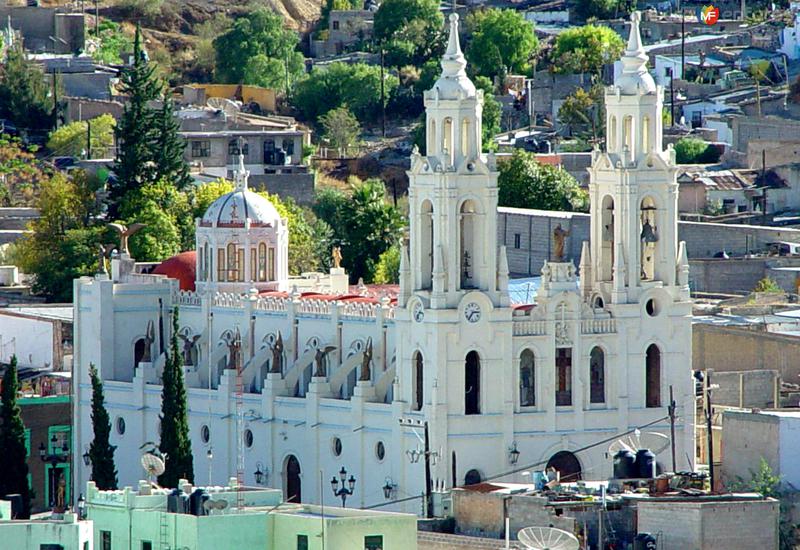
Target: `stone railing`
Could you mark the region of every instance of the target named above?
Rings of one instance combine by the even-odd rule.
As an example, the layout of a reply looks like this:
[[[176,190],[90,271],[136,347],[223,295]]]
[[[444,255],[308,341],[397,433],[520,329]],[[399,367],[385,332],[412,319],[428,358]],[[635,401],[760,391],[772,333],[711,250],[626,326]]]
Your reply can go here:
[[[297,314],[328,316],[331,315],[331,307],[332,302],[327,300],[306,299],[298,301],[296,310]]]
[[[616,333],[616,319],[589,319],[581,321],[581,334],[609,334]]]
[[[546,334],[546,321],[522,320],[514,320],[513,325],[513,336],[540,336]]]
[[[343,317],[358,318],[375,318],[378,310],[381,306],[379,304],[360,302],[342,302],[340,312]]]
[[[255,301],[254,310],[276,312],[286,312],[290,299],[281,297],[268,296],[266,297],[260,297]]]
[[[217,307],[242,308],[244,304],[244,295],[229,293],[215,293],[213,300],[213,305]]]
[[[126,273],[121,282],[135,284],[161,284],[167,282],[169,279],[165,275],[161,275],[137,273]]]
[[[173,302],[179,305],[190,306],[201,306],[202,301],[201,297],[197,293],[190,291],[185,291],[181,290],[176,293],[173,297]]]

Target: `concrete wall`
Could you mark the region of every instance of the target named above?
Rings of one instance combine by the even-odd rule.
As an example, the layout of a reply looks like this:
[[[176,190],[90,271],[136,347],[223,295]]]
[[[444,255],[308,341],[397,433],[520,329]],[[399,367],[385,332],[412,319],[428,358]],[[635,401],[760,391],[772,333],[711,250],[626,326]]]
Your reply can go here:
[[[800,141],[784,139],[780,140],[774,139],[753,139],[746,144],[747,160],[747,164],[749,168],[760,169],[762,166],[762,150],[764,153],[763,159],[765,168],[800,162]]]
[[[777,370],[783,380],[796,382],[800,373],[800,338],[737,327],[727,327],[696,323],[692,326],[693,354],[692,365],[695,370],[713,369],[714,371],[725,372],[749,370]]]
[[[65,114],[67,123],[80,120],[85,120],[95,118],[103,114],[111,114],[116,121],[122,116],[123,106],[121,102],[106,100],[99,100],[77,97],[68,97],[66,100],[67,105]]]
[[[72,53],[84,48],[84,15],[79,13],[58,13],[57,8],[43,7],[30,7],[24,6],[8,7],[2,6],[0,10],[0,20],[4,29],[9,18],[13,28],[21,32],[27,51],[36,52]],[[50,37],[58,39],[54,42]]]
[[[764,278],[766,270],[766,260],[762,258],[748,258],[720,259],[708,259],[690,260],[690,271],[689,276],[691,289],[698,292],[727,293],[750,292],[755,286],[758,281]]]
[[[95,547],[99,549],[100,545],[93,545],[92,522],[88,521],[77,522],[74,514],[68,514],[64,521],[0,521],[0,531],[2,535],[2,548],[7,549],[38,549],[47,544],[58,545],[64,550],[91,550]]]
[[[749,143],[754,140],[780,141],[789,136],[798,135],[800,131],[800,121],[773,116],[757,117],[734,117],[731,122],[731,129],[733,137],[732,143],[734,151],[747,152]]]
[[[771,370],[760,370],[756,371],[722,372],[712,373],[713,383],[720,387],[713,392],[713,404],[718,405],[723,405],[739,407],[752,407],[763,408],[780,406],[776,401],[776,390],[780,385],[779,372]]]
[[[500,548],[505,548],[504,542],[496,539],[467,536],[443,533],[437,533],[418,531],[417,538],[418,550],[497,550]],[[508,548],[516,550],[526,548],[518,542],[512,542]]]
[[[659,550],[750,550],[756,548],[763,550],[777,550],[778,544],[777,529],[778,525],[779,503],[774,500],[758,501],[706,502],[695,501],[677,502],[642,501],[638,505],[638,529],[640,533],[662,534]]]
[[[254,190],[265,190],[272,194],[276,194],[283,198],[292,197],[298,204],[310,206],[314,202],[315,184],[316,176],[314,172],[309,173],[287,174],[268,174],[251,176],[249,182],[249,187]]]
[[[27,366],[42,367],[46,365],[54,366],[54,359],[57,359],[54,350],[54,322],[49,320],[34,319],[11,314],[0,309],[0,360],[7,361],[16,353],[20,367]]]

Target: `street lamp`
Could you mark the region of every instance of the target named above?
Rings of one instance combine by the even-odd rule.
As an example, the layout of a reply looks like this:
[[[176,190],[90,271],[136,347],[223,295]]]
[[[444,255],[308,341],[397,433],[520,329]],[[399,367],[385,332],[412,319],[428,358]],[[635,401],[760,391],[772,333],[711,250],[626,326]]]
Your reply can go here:
[[[518,450],[516,441],[513,441],[511,446],[509,449],[509,461],[511,465],[516,465],[519,459],[521,452]]]
[[[342,501],[342,507],[346,507],[346,498],[354,493],[354,488],[357,481],[351,473],[349,480],[347,477],[347,472],[343,465],[339,473],[339,479],[333,476],[330,483],[335,497],[341,497]],[[339,488],[339,483],[341,479],[341,488]],[[347,487],[345,487],[345,483],[347,483]]]
[[[386,477],[384,486],[382,487],[384,495],[387,500],[391,499],[396,489],[397,485],[393,483],[392,479],[390,477]]]
[[[268,477],[268,469],[263,466],[261,462],[256,462],[256,470],[254,473],[255,480],[257,485],[266,484]]]
[[[85,466],[89,466],[91,462],[91,458],[89,446],[85,446],[85,451],[82,456]]]

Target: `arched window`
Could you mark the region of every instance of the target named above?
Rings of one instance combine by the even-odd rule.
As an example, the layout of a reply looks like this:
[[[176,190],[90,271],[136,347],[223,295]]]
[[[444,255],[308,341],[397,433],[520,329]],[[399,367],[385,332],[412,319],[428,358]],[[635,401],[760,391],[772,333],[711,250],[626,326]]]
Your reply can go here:
[[[590,353],[590,403],[605,403],[605,363],[603,350],[599,347],[594,347]]]
[[[617,120],[615,116],[611,116],[609,123],[608,143],[607,150],[612,151],[616,149],[617,145]]]
[[[226,276],[225,248],[219,247],[217,255],[218,256],[217,263],[217,282],[224,282],[226,279],[225,274]]]
[[[652,198],[646,197],[641,201],[640,218],[640,278],[643,280],[655,280],[656,276],[656,262],[658,237],[657,214],[657,208],[655,203]]]
[[[419,351],[415,351],[412,357],[412,385],[414,393],[412,404],[412,410],[418,411],[422,409],[423,404],[424,390],[424,361],[422,353]]]
[[[556,406],[572,406],[572,348],[558,348],[556,351]]]
[[[250,251],[250,257],[249,261],[250,267],[250,281],[253,282],[257,281],[257,268],[256,270],[257,261],[256,248],[251,246]]]
[[[267,249],[266,244],[262,242],[258,246],[258,281],[262,281],[262,282],[267,280],[267,272],[266,268],[267,262]]]
[[[446,161],[449,165],[453,165],[454,143],[454,135],[453,120],[447,117],[444,121],[442,140],[442,152],[447,151]]]
[[[647,349],[646,353],[645,394],[646,407],[651,408],[656,408],[661,406],[661,355],[660,350],[655,344],[651,344]]]
[[[546,471],[554,470],[559,472],[561,482],[574,482],[582,480],[582,470],[580,462],[574,453],[567,451],[559,451],[550,458],[545,468]]]
[[[432,284],[433,254],[434,231],[433,218],[433,208],[432,204],[429,200],[425,200],[422,204],[421,209],[421,233],[420,237],[421,249],[421,255],[420,259],[421,265],[421,289],[430,289]]]
[[[208,243],[205,243],[203,249],[204,250],[203,257],[203,265],[202,280],[209,280],[212,270],[212,258],[210,254],[210,248]]]
[[[650,149],[650,120],[648,116],[644,116],[642,120],[642,152],[645,154],[649,153]]]
[[[519,384],[520,390],[520,407],[535,406],[535,373],[534,368],[535,364],[533,352],[528,349],[524,349],[520,356]]]
[[[461,155],[465,157],[469,155],[469,121],[467,118],[463,118],[461,125],[460,133],[461,143]]]
[[[238,277],[237,252],[235,243],[229,243],[227,246],[227,258],[228,266],[227,281],[233,282],[237,281]]]
[[[140,337],[134,344],[134,368],[138,367],[138,365],[143,359],[145,354],[146,344],[146,339]]]
[[[268,251],[268,280],[273,281],[275,280],[275,247],[270,247]]]
[[[431,155],[435,154],[436,144],[436,124],[435,120],[431,119],[430,121],[428,133],[426,142],[427,144],[426,150],[427,154]]]
[[[477,255],[476,244],[477,237],[479,233],[476,227],[477,219],[475,203],[471,200],[466,200],[462,205],[460,211],[460,272],[461,288],[475,288],[477,282],[476,271],[475,273]]]
[[[636,156],[635,155],[634,148],[634,138],[633,131],[634,133],[633,117],[629,115],[624,118],[623,139],[623,143],[625,147],[629,150],[632,157]]]
[[[599,275],[601,281],[611,281],[613,277],[614,249],[614,237],[615,229],[614,225],[615,221],[614,216],[614,201],[612,196],[608,195],[602,199],[602,212],[601,216],[602,224],[601,253]]]
[[[301,478],[301,469],[298,459],[293,455],[289,455],[286,460],[284,469],[285,473],[284,486],[284,500],[287,502],[293,502],[298,503],[302,501]]]
[[[240,246],[237,250],[237,267],[238,281],[242,283],[245,279],[245,272],[246,268],[245,259],[245,248]]]
[[[480,414],[480,359],[478,353],[473,350],[466,355],[465,364],[465,415]]]
[[[466,486],[471,485],[475,485],[481,483],[483,479],[483,477],[480,472],[476,469],[471,469],[465,474],[464,485]]]

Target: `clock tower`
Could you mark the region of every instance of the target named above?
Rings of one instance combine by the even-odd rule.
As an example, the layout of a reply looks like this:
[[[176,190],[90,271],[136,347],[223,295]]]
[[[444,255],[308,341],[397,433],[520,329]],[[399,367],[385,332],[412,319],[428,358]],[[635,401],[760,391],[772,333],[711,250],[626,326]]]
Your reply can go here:
[[[453,479],[462,484],[465,473],[457,466],[459,453],[468,454],[469,436],[501,429],[505,412],[510,419],[513,412],[506,371],[511,359],[512,328],[508,294],[508,268],[504,248],[497,244],[497,170],[493,154],[482,154],[482,124],[483,92],[477,89],[465,73],[466,63],[459,44],[458,14],[450,14],[448,47],[441,61],[442,75],[424,96],[426,110],[424,155],[415,148],[411,158],[409,196],[410,227],[408,244],[402,246],[396,326],[398,393],[394,397],[405,415],[429,422],[432,445],[444,454],[435,467],[434,476],[450,486]],[[406,443],[415,447],[413,436]]]

